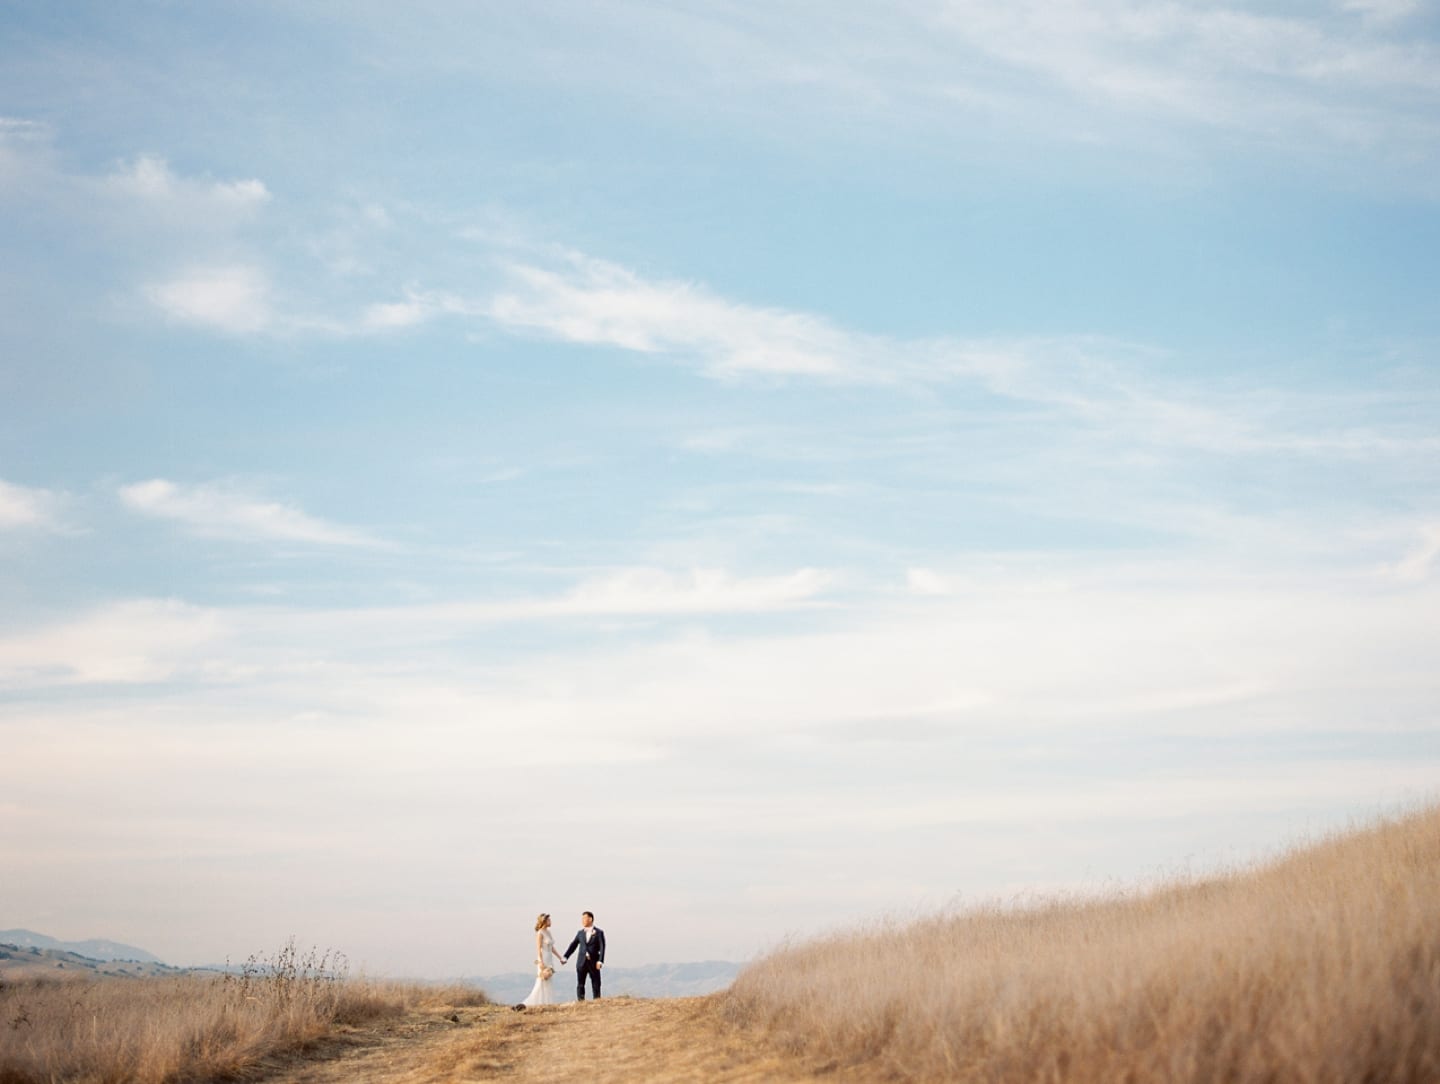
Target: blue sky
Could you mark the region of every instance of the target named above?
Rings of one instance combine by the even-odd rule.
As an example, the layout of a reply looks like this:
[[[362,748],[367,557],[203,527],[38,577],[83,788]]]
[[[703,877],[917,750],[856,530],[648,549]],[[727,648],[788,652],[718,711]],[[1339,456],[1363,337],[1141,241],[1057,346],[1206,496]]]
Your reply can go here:
[[[1299,837],[1433,797],[1439,784],[1440,562],[1440,21],[1431,3],[1144,4],[1066,4],[445,4],[27,4],[0,7],[0,743],[0,909],[9,925],[137,942],[178,964],[244,956],[296,934],[388,971],[451,976],[523,968],[533,912],[595,910],[627,962],[749,956],[787,936],[972,900],[1087,891],[1245,860]]]

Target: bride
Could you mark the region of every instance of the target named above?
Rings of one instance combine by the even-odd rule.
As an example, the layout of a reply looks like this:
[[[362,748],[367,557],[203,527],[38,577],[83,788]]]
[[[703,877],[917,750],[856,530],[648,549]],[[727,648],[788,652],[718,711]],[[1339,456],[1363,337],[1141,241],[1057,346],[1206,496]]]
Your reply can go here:
[[[536,962],[537,974],[534,986],[522,1003],[526,1007],[555,1004],[557,1000],[553,990],[553,976],[561,961],[556,956],[553,937],[550,931],[551,919],[549,914],[543,913],[537,916],[535,927]]]

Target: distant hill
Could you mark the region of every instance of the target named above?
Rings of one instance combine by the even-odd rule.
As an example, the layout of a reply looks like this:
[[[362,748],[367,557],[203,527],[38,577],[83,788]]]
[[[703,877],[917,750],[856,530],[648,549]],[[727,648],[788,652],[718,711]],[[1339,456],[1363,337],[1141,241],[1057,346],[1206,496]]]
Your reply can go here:
[[[0,978],[17,979],[40,976],[64,977],[131,976],[152,976],[181,974],[185,969],[177,968],[158,962],[131,960],[100,960],[65,950],[32,946],[26,947],[6,942],[0,936]]]
[[[22,948],[39,948],[74,954],[96,961],[132,961],[153,964],[163,964],[159,958],[140,948],[108,940],[98,939],[70,942],[63,942],[46,935],[23,929],[0,930],[0,944],[7,944]]]
[[[603,992],[605,996],[625,995],[649,998],[689,997],[713,993],[729,986],[744,965],[725,961],[705,961],[689,963],[664,963],[632,968],[606,967],[603,971]],[[521,1001],[534,986],[534,972],[513,972],[494,976],[468,978],[462,981],[480,986],[493,1000],[502,1004],[512,1004]],[[562,1001],[574,999],[574,964],[553,979]]]

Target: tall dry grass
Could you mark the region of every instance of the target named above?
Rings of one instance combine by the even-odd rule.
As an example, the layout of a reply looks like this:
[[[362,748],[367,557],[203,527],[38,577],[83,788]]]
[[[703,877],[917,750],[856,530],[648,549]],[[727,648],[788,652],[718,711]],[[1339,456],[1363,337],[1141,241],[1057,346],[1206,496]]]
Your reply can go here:
[[[778,952],[743,971],[721,1003],[725,1016],[805,1054],[863,1068],[877,1079],[1007,1082],[1414,1082],[1440,1082],[1440,807],[1303,848],[1260,869],[1100,902],[1057,902],[1021,910],[992,909],[838,936]]]
[[[237,1079],[267,1059],[304,1048],[343,1027],[402,1013],[425,1004],[467,1005],[485,1003],[484,994],[471,988],[443,988],[349,977],[342,961],[329,954],[298,954],[292,942],[270,959],[252,957],[237,973],[218,976],[187,975],[171,978],[30,979],[0,984],[0,1084],[170,1084],[182,1081]]]

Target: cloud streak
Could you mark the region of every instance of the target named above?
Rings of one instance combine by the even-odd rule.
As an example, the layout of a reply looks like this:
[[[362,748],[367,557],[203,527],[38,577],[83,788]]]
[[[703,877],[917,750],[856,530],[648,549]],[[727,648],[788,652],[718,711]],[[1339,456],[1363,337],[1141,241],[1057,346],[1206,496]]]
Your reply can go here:
[[[789,612],[817,606],[836,578],[823,570],[803,569],[777,576],[746,577],[713,568],[680,573],[654,568],[631,568],[591,577],[560,593],[497,601],[468,600],[443,604],[321,610],[198,607],[173,600],[139,599],[124,601],[0,640],[0,687],[178,680],[254,685],[305,674],[318,682],[325,674],[381,672],[389,666],[373,662],[374,652],[395,652],[394,661],[403,671],[415,665],[414,650],[456,640],[493,626],[533,622],[605,620],[619,618],[670,619]],[[247,537],[253,537],[257,515],[273,533],[273,506],[215,508],[216,501],[192,495],[182,511],[202,531],[232,537],[233,523],[215,521],[240,519]],[[133,486],[127,500],[149,507],[162,500],[173,516],[177,500],[168,482]],[[293,528],[292,511],[283,509],[286,528]],[[303,528],[308,542],[315,529],[309,520]]]
[[[122,164],[98,182],[100,188],[108,194],[173,208],[193,215],[250,211],[268,202],[272,196],[264,182],[254,178],[231,181],[216,181],[183,177],[175,173],[164,158],[154,155],[140,155],[133,160]]]
[[[964,144],[962,133],[1024,145],[1087,144],[1185,156],[1223,157],[1248,142],[1248,153],[1276,147],[1305,154],[1314,162],[1362,147],[1377,154],[1363,164],[1401,174],[1435,161],[1440,133],[1440,65],[1432,39],[1415,31],[1415,0],[1355,0],[1280,9],[1245,3],[1144,3],[1137,0],[1087,0],[1058,6],[1035,0],[998,4],[983,0],[902,0],[881,12],[852,7],[825,11],[825,34],[815,34],[815,6],[800,2],[670,12],[660,21],[643,8],[609,13],[603,18],[571,4],[561,33],[532,34],[524,24],[484,25],[496,44],[495,67],[584,88],[587,93],[650,98],[653,85],[665,84],[680,108],[703,97],[709,115],[729,113],[738,123],[777,130],[841,113],[847,140],[869,127],[946,147]],[[423,49],[396,48],[397,61],[428,68],[443,61],[462,69],[474,62],[473,53],[450,52],[434,42],[462,14],[444,6],[418,18],[433,21]],[[387,23],[373,23],[371,32],[391,34]]]
[[[1032,570],[913,570],[908,583],[858,596],[835,593],[834,575],[807,568],[773,578],[631,569],[589,579],[564,592],[512,600],[317,610],[259,607],[201,608],[163,600],[134,600],[6,640],[0,655],[28,686],[48,672],[67,682],[165,676],[221,686],[232,703],[242,687],[265,703],[303,703],[341,717],[424,717],[460,728],[476,718],[505,719],[563,733],[593,727],[630,741],[747,734],[808,733],[843,741],[853,728],[917,723],[959,733],[1066,730],[1224,732],[1354,725],[1373,689],[1385,689],[1387,726],[1425,727],[1440,665],[1426,641],[1435,587],[1377,579],[1338,585],[1328,575],[1274,579],[1257,593],[1251,575],[1162,562],[1143,574],[1125,561],[1088,569],[1073,562],[1055,562],[1048,578]],[[538,621],[567,621],[584,642],[503,662],[475,649],[476,638],[499,626]],[[785,615],[784,624],[709,625],[702,618]],[[616,618],[645,618],[632,626],[605,624]],[[132,641],[120,634],[128,621],[138,632]]]
[[[202,537],[299,543],[323,546],[380,546],[385,544],[361,532],[316,518],[293,506],[260,499],[221,485],[182,485],[163,479],[153,479],[121,487],[118,494],[123,504],[133,511],[180,524],[191,532]]]
[[[802,376],[834,381],[873,380],[881,375],[861,342],[816,316],[777,309],[753,307],[730,302],[697,285],[678,281],[650,281],[619,265],[571,252],[560,269],[515,263],[507,267],[514,287],[499,291],[484,304],[482,312],[504,329],[577,343],[610,346],[645,354],[678,356],[696,363],[709,375],[723,379],[745,376]]]
[[[1389,33],[1382,27],[1317,15],[1313,17],[1260,13],[1235,5],[1158,5],[1106,0],[1057,8],[1036,1],[997,5],[971,0],[952,0],[942,8],[941,21],[953,37],[1006,64],[1048,76],[1061,86],[1087,93],[1125,109],[1141,109],[1221,127],[1267,131],[1301,121],[1321,135],[1326,113],[1345,103],[1374,125],[1386,125],[1385,113],[1407,108],[1406,95],[1434,100],[1440,90],[1434,50]],[[1405,14],[1396,4],[1365,3],[1357,7],[1374,22],[1387,23]],[[1252,93],[1260,81],[1271,91],[1264,101]]]
[[[30,529],[48,530],[57,528],[60,499],[56,493],[46,489],[23,486],[0,479],[0,531]]]
[[[142,599],[117,603],[78,617],[0,639],[0,681],[11,688],[56,684],[121,684],[157,682],[171,678],[190,660],[210,648],[224,625],[219,613],[177,601]]]
[[[427,303],[404,311],[418,320],[443,311],[478,314],[506,331],[582,345],[611,348],[692,367],[709,379],[926,388],[965,385],[1006,401],[1040,407],[1075,424],[1147,444],[1197,448],[1224,454],[1270,452],[1355,457],[1440,453],[1440,438],[1417,428],[1399,434],[1359,424],[1351,415],[1358,404],[1338,398],[1250,388],[1219,392],[1198,384],[1181,388],[1141,374],[1162,351],[1095,336],[901,339],[847,329],[818,314],[751,305],[723,297],[695,282],[647,278],[620,265],[570,251],[549,264],[507,262],[508,284],[478,302]]]

